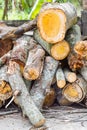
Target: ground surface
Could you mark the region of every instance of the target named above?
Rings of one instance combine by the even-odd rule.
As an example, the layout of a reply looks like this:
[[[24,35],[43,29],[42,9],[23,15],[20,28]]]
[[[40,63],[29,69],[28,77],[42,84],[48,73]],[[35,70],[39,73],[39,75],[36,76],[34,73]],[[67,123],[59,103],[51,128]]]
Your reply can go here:
[[[33,130],[87,130],[87,109],[79,109],[73,108],[75,109],[70,108],[62,107],[64,108],[59,109],[61,108],[55,108],[55,110],[51,109],[44,111],[43,113],[46,118],[46,123],[44,129],[30,129]],[[0,130],[31,130],[29,129],[33,126],[28,122],[30,121],[26,118],[23,118],[21,115],[21,113],[16,113],[8,115],[0,116]]]

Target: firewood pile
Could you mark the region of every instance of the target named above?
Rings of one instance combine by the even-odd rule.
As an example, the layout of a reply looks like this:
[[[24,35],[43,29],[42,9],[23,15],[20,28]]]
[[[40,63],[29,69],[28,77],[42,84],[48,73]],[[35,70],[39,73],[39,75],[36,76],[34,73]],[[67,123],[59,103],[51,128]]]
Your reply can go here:
[[[48,3],[43,6],[38,15],[37,18],[22,25],[17,27],[6,26],[3,22],[0,22],[0,107],[2,107],[7,99],[11,98],[10,102],[4,107],[7,108],[11,103],[13,101],[20,107],[23,113],[23,116],[27,116],[32,124],[36,127],[40,127],[44,124],[46,120],[40,111],[43,107],[49,107],[53,105],[56,99],[59,105],[70,105],[74,103],[79,103],[83,101],[86,97],[87,93],[87,40],[82,41],[80,28],[77,24],[77,13],[75,7],[70,3],[58,4],[60,3]],[[28,31],[33,31],[33,35],[31,37],[28,32]]]

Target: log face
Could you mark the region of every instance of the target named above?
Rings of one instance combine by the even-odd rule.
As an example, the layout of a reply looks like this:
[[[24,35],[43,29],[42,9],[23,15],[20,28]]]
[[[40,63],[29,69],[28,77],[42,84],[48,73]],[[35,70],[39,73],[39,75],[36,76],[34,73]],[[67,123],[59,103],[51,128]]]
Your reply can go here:
[[[87,83],[83,78],[82,76],[78,74],[77,77],[78,77],[76,81],[72,84],[67,84],[65,88],[63,89],[63,93],[64,95],[69,101],[74,102],[81,102],[85,97],[87,93]]]
[[[0,68],[0,100],[4,102],[12,96],[12,91],[11,87],[8,82],[8,77],[6,71],[7,73],[7,66],[4,66]]]
[[[71,84],[67,84],[63,90],[63,94],[67,100],[69,100],[71,102],[78,102],[82,99],[83,93],[82,95],[82,91],[79,85],[75,83]]]
[[[61,31],[64,29],[61,29],[61,26],[63,26],[65,30],[65,28],[66,18],[62,10],[49,9],[47,10],[43,11],[45,12],[41,12],[38,18],[38,21],[37,26],[39,27],[40,33],[43,39],[47,41],[49,43],[55,43],[59,41],[60,38],[60,41],[65,38],[63,37],[66,35],[64,35],[60,37],[60,35],[58,35],[66,32]],[[60,16],[62,16],[63,20],[62,21]],[[56,29],[55,27],[56,24]]]
[[[75,44],[74,49],[75,52],[83,57],[87,56],[87,41],[86,40],[84,41],[80,41]]]
[[[82,57],[81,56],[76,54],[75,52],[74,54],[72,50],[68,57],[68,64],[69,66],[72,71],[75,71],[82,68],[84,66],[84,62]]]
[[[40,31],[40,33],[43,39],[47,41],[49,43],[55,43],[60,41],[64,39],[66,31],[74,24],[76,23],[77,19],[77,15],[76,10],[72,4],[68,3],[58,4],[60,3],[47,3],[49,4],[45,4],[42,8],[38,17],[37,24],[38,27]]]
[[[10,84],[4,81],[3,81],[1,82],[0,83],[0,100],[4,102],[12,96],[12,90],[10,85],[8,85]]]
[[[1,57],[5,54],[12,49],[13,45],[11,40],[0,40],[0,57]]]
[[[65,68],[64,71],[65,77],[67,81],[71,83],[75,82],[77,78],[76,73],[73,72],[67,68]]]
[[[68,43],[69,42],[67,42],[64,40],[56,44],[51,47],[51,55],[52,55],[54,59],[58,60],[62,60],[66,58],[68,55],[70,51],[70,47]]]

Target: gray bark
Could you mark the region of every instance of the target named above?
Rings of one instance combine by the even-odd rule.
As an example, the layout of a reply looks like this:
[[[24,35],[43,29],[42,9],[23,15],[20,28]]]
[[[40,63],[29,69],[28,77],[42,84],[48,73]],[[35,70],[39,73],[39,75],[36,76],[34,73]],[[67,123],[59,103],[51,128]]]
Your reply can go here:
[[[35,103],[40,110],[42,108],[46,93],[50,91],[50,87],[52,83],[54,77],[58,66],[58,61],[54,60],[53,58],[48,56],[49,57],[46,57],[44,66],[42,74],[40,78],[41,79],[39,79],[35,81],[33,86],[30,92],[32,98]]]
[[[24,73],[23,74],[25,78],[26,79],[30,80],[34,80],[40,77],[41,74],[43,69],[43,65],[45,52],[42,48],[41,46],[37,45],[37,46],[33,48],[33,49],[29,51],[29,53],[26,64],[24,68]]]
[[[34,126],[38,127],[42,126],[45,122],[45,119],[44,118],[38,109],[35,105],[29,93],[23,80],[21,76],[20,69],[19,65],[15,62],[11,61],[9,63],[8,70],[8,74],[9,82],[13,90],[13,91],[18,90],[21,92],[19,96],[16,97],[22,110],[23,114],[24,114],[28,117],[30,121]]]

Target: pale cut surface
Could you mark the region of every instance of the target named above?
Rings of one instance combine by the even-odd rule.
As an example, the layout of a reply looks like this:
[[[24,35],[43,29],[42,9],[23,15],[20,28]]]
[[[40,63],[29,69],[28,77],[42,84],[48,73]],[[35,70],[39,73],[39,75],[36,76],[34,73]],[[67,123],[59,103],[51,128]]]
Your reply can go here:
[[[70,51],[70,47],[68,43],[69,42],[67,42],[64,40],[52,46],[51,51],[51,55],[52,55],[54,59],[58,60],[62,60],[66,58],[68,55]]]
[[[6,81],[2,80],[1,82],[0,80],[0,101],[6,102],[4,101],[8,99],[12,96],[12,91],[11,87]]]
[[[63,93],[67,100],[71,101],[72,102],[79,102],[81,99],[83,95],[82,92],[83,94],[81,87],[80,89],[79,85],[72,83],[74,84],[67,84],[65,88],[63,89]]]
[[[28,71],[24,73],[24,77],[28,80],[34,80],[38,78],[39,76],[39,72],[35,69],[37,68],[29,68],[29,70]]]
[[[68,76],[67,78],[70,83],[74,82],[74,80],[75,82],[77,78],[76,73],[72,72],[70,72],[69,71]]]
[[[59,80],[58,82],[57,80],[57,85],[59,88],[63,88],[66,84],[66,81],[64,80]]]
[[[61,9],[48,9],[43,12],[39,14],[37,24],[38,27],[42,38],[49,43],[55,44],[56,43],[63,40],[65,36],[66,21],[66,17],[64,13]]]
[[[77,42],[74,47],[75,52],[78,54],[79,54],[84,57],[87,56],[87,41],[79,41],[81,42]]]

